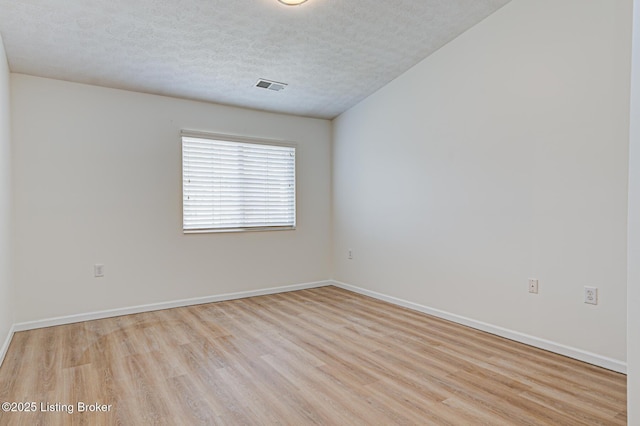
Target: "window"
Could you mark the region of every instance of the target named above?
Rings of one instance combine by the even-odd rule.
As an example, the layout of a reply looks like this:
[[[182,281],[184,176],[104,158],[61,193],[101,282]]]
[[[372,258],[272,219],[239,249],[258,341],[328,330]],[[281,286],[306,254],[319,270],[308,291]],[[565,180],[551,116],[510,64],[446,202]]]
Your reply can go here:
[[[230,136],[199,134],[182,132],[183,191],[183,229],[184,233],[201,232],[296,229],[295,146],[277,142],[243,139]]]

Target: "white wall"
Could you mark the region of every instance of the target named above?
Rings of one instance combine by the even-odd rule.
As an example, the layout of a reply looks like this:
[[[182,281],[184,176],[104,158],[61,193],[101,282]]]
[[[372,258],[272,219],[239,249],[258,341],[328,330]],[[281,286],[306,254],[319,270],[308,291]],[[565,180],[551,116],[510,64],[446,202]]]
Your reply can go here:
[[[11,177],[11,149],[10,140],[11,136],[10,121],[10,76],[3,42],[0,36],[0,363],[4,354],[5,346],[13,321],[13,291],[11,263],[11,236],[12,200]]]
[[[330,164],[331,125],[329,121],[302,118],[102,88],[13,74],[12,89],[16,229],[15,268],[17,306],[16,323],[102,310],[311,282],[329,278]],[[183,235],[181,225],[181,148],[179,134],[181,129],[197,130],[294,141],[298,143],[298,229],[294,231]],[[94,263],[104,263],[106,276],[100,279],[93,278]]]
[[[627,412],[628,425],[640,425],[640,419],[640,367],[640,308],[640,261],[640,198],[640,0],[634,0],[633,51],[630,127],[629,171],[628,250],[628,285],[627,310],[628,314],[627,327],[627,343],[628,347],[627,356],[628,367],[627,388],[628,395]]]
[[[631,0],[515,0],[334,121],[333,176],[334,276],[338,281],[553,342],[623,363],[626,356],[626,240]],[[583,304],[583,285],[599,287],[599,306]],[[539,295],[527,293],[527,278],[540,279]],[[353,260],[347,260],[347,249],[353,249]]]

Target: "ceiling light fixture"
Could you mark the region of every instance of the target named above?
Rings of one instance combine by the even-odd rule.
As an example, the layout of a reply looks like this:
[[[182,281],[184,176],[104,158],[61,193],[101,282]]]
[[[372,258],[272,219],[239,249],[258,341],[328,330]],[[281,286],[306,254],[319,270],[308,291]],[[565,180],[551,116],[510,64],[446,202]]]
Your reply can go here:
[[[285,5],[292,6],[300,5],[308,0],[277,0],[281,3]]]

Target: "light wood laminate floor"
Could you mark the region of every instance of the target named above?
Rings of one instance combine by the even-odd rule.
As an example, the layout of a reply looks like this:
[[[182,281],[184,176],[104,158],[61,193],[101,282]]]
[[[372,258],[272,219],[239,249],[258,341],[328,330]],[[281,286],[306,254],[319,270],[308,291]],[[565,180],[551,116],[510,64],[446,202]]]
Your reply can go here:
[[[151,425],[156,424],[181,425],[213,424],[290,425],[619,425],[626,424],[626,376],[333,287],[322,288],[138,314],[16,333],[0,371],[0,402],[36,402],[37,413],[0,412],[0,425]],[[77,412],[78,402],[112,405],[106,413]],[[71,405],[75,412],[42,412],[40,403]],[[63,406],[48,405],[54,410]]]

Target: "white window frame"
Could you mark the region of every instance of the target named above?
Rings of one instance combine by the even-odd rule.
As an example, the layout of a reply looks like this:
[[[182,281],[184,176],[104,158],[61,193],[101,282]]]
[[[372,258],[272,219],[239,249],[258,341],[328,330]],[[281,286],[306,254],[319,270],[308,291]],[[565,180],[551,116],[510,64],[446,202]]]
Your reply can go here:
[[[200,233],[221,233],[234,232],[263,231],[296,230],[297,216],[297,144],[287,141],[273,140],[214,133],[202,132],[183,130],[180,135],[182,151],[181,159],[182,161],[182,195],[183,233],[187,234]],[[242,144],[259,145],[263,145],[279,147],[293,148],[294,156],[293,160],[294,164],[293,177],[293,223],[289,225],[267,226],[252,225],[242,226],[211,226],[194,228],[186,226],[185,202],[187,195],[185,191],[185,186],[187,179],[185,167],[185,159],[184,138],[192,138]]]

